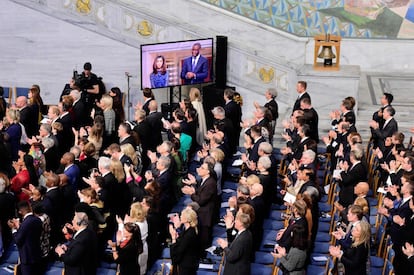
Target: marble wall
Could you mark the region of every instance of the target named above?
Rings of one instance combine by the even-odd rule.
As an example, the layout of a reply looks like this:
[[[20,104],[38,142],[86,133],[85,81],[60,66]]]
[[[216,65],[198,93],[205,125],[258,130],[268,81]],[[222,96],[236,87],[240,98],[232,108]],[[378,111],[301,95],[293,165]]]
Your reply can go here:
[[[93,63],[95,73],[103,76],[109,87],[116,85],[127,90],[125,72],[131,73],[131,104],[139,100],[140,78],[140,65],[139,46],[144,44],[209,37],[223,35],[228,37],[228,86],[234,86],[241,92],[247,103],[243,107],[246,114],[253,109],[251,101],[261,99],[266,87],[275,87],[279,92],[278,100],[283,113],[291,105],[296,96],[295,86],[300,70],[304,64],[313,64],[313,38],[295,36],[230,12],[198,0],[92,0],[88,1],[74,0],[4,0],[1,5],[0,14],[0,33],[3,42],[0,47],[5,64],[0,69],[0,85],[9,86],[26,86],[36,83],[40,84],[47,103],[56,102],[57,95],[71,75],[74,68],[81,69],[85,60]],[[341,65],[358,65],[364,71],[412,71],[411,67],[414,62],[411,52],[414,41],[372,40],[342,39]],[[167,102],[167,89],[160,89],[155,91],[161,102]],[[320,88],[312,85],[308,89]],[[329,91],[320,90],[321,95]]]

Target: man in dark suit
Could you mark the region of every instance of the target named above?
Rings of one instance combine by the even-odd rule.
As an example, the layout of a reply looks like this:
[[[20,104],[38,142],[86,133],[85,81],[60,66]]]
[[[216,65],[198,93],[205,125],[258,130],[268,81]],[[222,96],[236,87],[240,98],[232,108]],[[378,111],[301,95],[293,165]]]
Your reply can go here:
[[[38,130],[38,120],[39,114],[35,114],[31,108],[27,105],[27,97],[25,96],[18,96],[16,100],[16,107],[19,109],[20,113],[20,123],[24,126],[27,136],[27,137],[31,138],[31,137],[36,135]]]
[[[300,101],[305,98],[309,98],[310,100],[310,95],[306,92],[307,86],[307,82],[305,81],[298,81],[296,88],[297,91],[299,95],[294,104],[293,108],[292,113],[297,110],[300,110]]]
[[[98,249],[96,233],[88,227],[89,222],[87,214],[83,212],[77,212],[74,216],[72,223],[73,230],[76,232],[73,237],[73,240],[67,245],[63,244],[56,247],[55,251],[62,260],[64,262],[65,274],[77,275],[90,274],[96,274],[96,272],[98,261],[98,255],[97,253]]]
[[[253,244],[254,250],[259,250],[263,235],[263,224],[265,217],[265,204],[263,198],[263,187],[261,183],[258,182],[253,184],[250,188],[250,197],[249,204],[253,207],[255,215],[255,219],[250,228],[253,238]]]
[[[157,146],[162,143],[162,136],[161,131],[163,130],[162,113],[157,111],[158,107],[157,108],[157,103],[155,100],[151,100],[149,104],[149,109],[150,111],[146,119],[150,127],[152,138],[151,137],[151,142],[149,146],[149,150],[154,151],[155,151]]]
[[[73,123],[72,119],[69,113],[69,111],[71,107],[70,103],[66,102],[62,102],[62,112],[58,120],[62,125],[63,128],[62,133],[62,142],[59,146],[62,152],[68,152],[70,149],[74,144],[75,137],[72,129]]]
[[[237,134],[234,129],[233,124],[230,119],[226,117],[224,108],[219,106],[220,107],[215,107],[212,111],[215,120],[214,123],[214,127],[218,130],[223,132],[225,136],[224,137],[224,142],[228,144],[228,147],[230,151],[230,153],[235,153],[237,149],[237,147],[239,136],[237,136],[238,132]]]
[[[306,122],[310,127],[310,132],[311,130],[309,137],[318,143],[319,143],[318,124],[319,119],[318,114],[311,104],[311,100],[307,98],[305,98],[301,100],[301,108],[304,112],[304,117],[306,121]]]
[[[184,82],[184,84],[194,84],[203,83],[204,79],[208,77],[208,61],[205,57],[200,54],[201,44],[197,42],[197,43],[193,44],[192,49],[192,56],[185,59],[183,63],[181,74],[181,78]]]
[[[18,211],[22,218],[22,223],[17,219],[9,220],[8,224],[12,231],[13,236],[19,251],[20,265],[22,275],[41,275],[41,255],[40,238],[42,230],[42,221],[32,213],[32,209],[28,201],[21,201],[18,205]]]
[[[135,119],[137,123],[133,130],[138,135],[138,139],[141,147],[141,153],[142,165],[143,169],[147,169],[148,168],[150,163],[149,159],[147,155],[147,151],[150,149],[149,147],[151,143],[152,137],[151,129],[146,119],[146,115],[144,110],[137,110],[135,113]]]
[[[249,215],[244,213],[238,212],[235,219],[234,223],[234,227],[238,232],[234,240],[229,245],[226,240],[219,238],[217,241],[220,246],[224,249],[225,259],[224,271],[223,275],[232,275],[236,274],[241,275],[249,275],[251,272],[250,263],[252,251],[253,244],[252,233],[248,229],[251,221]]]
[[[225,116],[230,119],[233,125],[233,127],[235,131],[235,135],[236,137],[240,136],[241,126],[240,124],[241,122],[242,113],[240,105],[233,100],[234,94],[234,90],[229,88],[228,88],[224,90],[224,99],[225,103],[224,108],[225,112]]]
[[[214,173],[214,167],[207,163],[203,163],[197,170],[198,176],[201,177],[201,182],[195,188],[192,184],[196,183],[195,177],[189,174],[188,180],[182,180],[187,185],[182,188],[182,192],[187,195],[191,195],[192,201],[198,203],[200,207],[198,211],[198,215],[200,224],[200,233],[199,233],[201,242],[200,247],[200,252],[202,257],[206,255],[204,250],[211,244],[211,230],[213,223],[213,216],[214,210],[217,202],[217,185],[216,181],[212,176]]]
[[[394,133],[398,131],[398,125],[396,121],[393,116],[395,115],[395,110],[393,107],[389,106],[384,109],[383,114],[383,119],[385,120],[383,125],[381,129],[379,126],[379,123],[373,120],[369,123],[373,133],[372,138],[375,144],[379,147],[381,151],[385,152],[385,140],[387,137],[391,137]]]
[[[119,145],[130,144],[136,151],[136,145],[137,147],[136,141],[133,135],[132,134],[131,126],[127,123],[125,122],[121,122],[118,128]]]
[[[156,180],[160,186],[161,190],[160,191],[160,211],[161,215],[165,215],[169,213],[174,202],[174,194],[175,182],[172,182],[173,174],[170,168],[171,164],[171,160],[169,156],[160,156],[156,162],[155,161],[155,166],[153,171],[147,171],[145,174],[148,183],[150,181]]]
[[[50,217],[50,223],[51,229],[50,242],[53,247],[61,240],[61,229],[64,222],[62,215],[64,197],[59,187],[60,180],[59,176],[53,173],[45,173],[46,179],[46,184],[47,190],[45,195],[43,201],[44,212]]]
[[[373,114],[372,119],[378,123],[380,128],[382,129],[383,126],[385,121],[383,117],[383,113],[384,109],[390,106],[392,106],[391,104],[393,100],[393,95],[389,93],[384,93],[380,100],[381,102],[381,107],[378,111]],[[371,128],[371,132],[372,134],[372,130]]]
[[[252,162],[257,163],[257,162],[259,158],[259,147],[262,142],[265,142],[265,139],[262,137],[261,132],[262,127],[255,125],[250,128],[250,134],[253,140],[253,146],[249,149],[248,150],[249,155],[248,156],[248,160]]]
[[[143,94],[144,102],[142,105],[140,102],[137,106],[137,110],[138,109],[144,110],[146,115],[148,115],[150,111],[149,109],[149,105],[150,101],[154,100],[154,95],[151,89],[149,88],[145,88],[143,90]]]
[[[410,174],[406,174],[401,178],[402,184],[400,192],[398,194],[398,189],[394,187],[389,186],[387,191],[398,198],[394,201],[385,197],[383,203],[385,207],[378,208],[378,213],[387,216],[388,220],[389,234],[391,237],[395,254],[394,262],[395,274],[412,274],[412,272],[408,272],[406,268],[408,264],[407,259],[403,253],[402,248],[407,240],[405,239],[406,235],[404,232],[405,227],[413,214],[413,212],[410,207],[410,202],[412,199],[412,195],[414,191],[414,183]]]
[[[355,197],[354,188],[359,182],[367,180],[367,169],[365,165],[361,161],[363,157],[363,152],[362,148],[354,148],[350,154],[350,160],[351,164],[349,164],[345,161],[341,162],[339,165],[342,171],[338,179],[340,188],[339,197],[338,203],[345,208],[352,204],[353,204]]]
[[[72,115],[73,126],[76,130],[80,130],[79,129],[87,124],[87,121],[90,116],[86,113],[86,108],[83,101],[81,99],[81,95],[79,91],[77,90],[72,90],[69,95],[73,98],[74,102],[73,102],[71,115]]]

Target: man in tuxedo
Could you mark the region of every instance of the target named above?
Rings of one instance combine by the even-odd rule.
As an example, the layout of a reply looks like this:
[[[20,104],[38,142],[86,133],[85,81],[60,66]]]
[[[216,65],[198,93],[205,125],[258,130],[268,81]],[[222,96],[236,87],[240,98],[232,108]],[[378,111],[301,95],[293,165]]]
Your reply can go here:
[[[195,177],[190,174],[187,180],[183,180],[183,184],[187,184],[182,188],[182,192],[187,195],[191,195],[192,201],[198,203],[200,207],[198,211],[198,215],[200,224],[200,233],[199,233],[201,242],[200,247],[200,252],[202,257],[205,256],[205,249],[210,246],[211,242],[211,231],[213,224],[213,216],[214,210],[217,202],[217,186],[216,181],[213,177],[214,171],[214,167],[207,163],[203,163],[197,170],[197,175],[201,178],[201,182],[194,188],[196,181]]]
[[[163,130],[163,126],[162,119],[163,118],[162,113],[157,111],[158,109],[156,100],[151,100],[149,104],[149,113],[146,119],[150,127],[152,138],[151,137],[151,142],[149,146],[149,150],[154,151],[155,151],[157,146],[162,143],[162,136],[161,131]]]
[[[235,133],[236,136],[240,136],[241,127],[240,125],[242,114],[241,108],[240,105],[233,100],[234,94],[234,90],[232,89],[228,88],[224,90],[224,95],[223,95],[225,103],[224,108],[225,112],[225,116],[231,120]]]
[[[259,250],[263,235],[263,221],[264,223],[266,209],[265,208],[265,203],[263,197],[263,187],[259,179],[259,181],[253,184],[250,188],[250,195],[249,204],[253,207],[255,215],[255,219],[250,228],[253,238],[253,244],[254,250]]]
[[[306,90],[307,88],[307,82],[305,81],[298,81],[296,88],[297,91],[299,95],[294,104],[293,108],[292,113],[297,110],[300,110],[300,101],[305,98],[309,98],[310,100],[310,95],[308,94]]]
[[[38,121],[39,113],[35,114],[32,109],[28,106],[27,101],[27,97],[25,96],[20,96],[16,98],[16,106],[20,112],[20,123],[24,126],[26,133],[29,138],[36,135],[38,130]]]
[[[390,106],[392,106],[391,104],[393,100],[393,95],[389,93],[384,93],[381,98],[380,100],[381,104],[381,107],[378,111],[373,114],[372,119],[372,120],[376,121],[379,125],[379,128],[382,128],[385,121],[383,117],[383,113],[384,109]]]
[[[402,184],[400,192],[394,187],[388,187],[388,191],[391,195],[397,197],[394,201],[389,198],[384,198],[383,203],[385,207],[378,208],[378,213],[387,216],[388,220],[389,234],[391,237],[395,254],[394,262],[395,274],[412,274],[407,269],[408,264],[407,259],[403,253],[402,248],[407,240],[405,239],[406,235],[404,232],[405,227],[413,214],[409,204],[412,199],[412,195],[414,191],[414,182],[411,175],[406,174],[401,178]]]
[[[208,61],[205,57],[200,54],[201,44],[197,42],[197,43],[193,44],[192,49],[192,56],[185,59],[183,63],[181,74],[181,78],[184,82],[184,84],[194,84],[203,83],[205,78],[207,78],[208,74]]]
[[[385,140],[387,137],[391,137],[394,133],[398,131],[398,125],[396,121],[393,116],[395,115],[395,110],[393,107],[389,106],[384,109],[383,114],[383,119],[385,120],[383,124],[382,128],[380,128],[380,124],[377,122],[373,120],[369,123],[373,133],[372,138],[374,142],[380,149],[380,150],[384,152],[385,148]]]
[[[42,230],[42,221],[32,213],[31,207],[28,201],[22,201],[17,204],[18,212],[22,217],[22,222],[20,223],[19,219],[13,219],[8,221],[8,224],[12,231],[13,236],[19,251],[20,265],[22,275],[41,275],[41,253],[40,238]]]
[[[71,102],[63,100],[61,104],[62,104],[62,112],[59,117],[57,121],[61,123],[63,128],[62,133],[62,143],[58,144],[63,153],[64,152],[68,152],[70,149],[74,144],[75,139],[74,134],[72,129],[73,123],[72,119],[69,112],[72,106]]]
[[[73,99],[72,112],[71,112],[73,124],[73,127],[77,130],[86,125],[87,123],[88,118],[90,117],[88,113],[86,112],[86,108],[83,101],[81,99],[81,93],[77,90],[71,90],[70,95]]]
[[[46,185],[47,189],[43,201],[44,212],[50,217],[51,234],[50,237],[51,245],[54,246],[61,240],[61,229],[64,222],[62,215],[64,197],[59,187],[60,180],[59,176],[53,173],[45,173],[46,179]]]
[[[228,147],[230,151],[230,153],[235,153],[237,149],[237,146],[239,137],[234,129],[233,124],[230,119],[226,117],[224,108],[219,106],[214,108],[213,107],[212,113],[214,117],[215,121],[214,122],[214,126],[218,131],[222,131],[224,134],[224,142],[228,144]]]
[[[172,181],[173,175],[172,171],[170,170],[171,164],[171,160],[169,156],[160,156],[156,162],[153,171],[148,171],[144,174],[148,182],[152,181],[155,179],[161,187],[160,194],[160,211],[161,215],[165,215],[169,213],[174,202],[174,188],[176,187],[176,183]]]
[[[119,145],[130,144],[136,151],[136,145],[137,147],[136,141],[131,131],[131,126],[127,123],[122,121],[118,127],[118,129]]]
[[[154,95],[151,89],[149,88],[145,88],[144,87],[143,92],[144,103],[140,107],[141,103],[138,104],[138,109],[140,109],[144,110],[146,115],[148,115],[150,111],[149,109],[149,105],[150,101],[154,100]]]
[[[63,244],[56,247],[55,251],[62,260],[64,262],[65,274],[77,275],[90,274],[96,274],[96,272],[98,261],[98,255],[97,253],[98,249],[96,233],[88,227],[89,222],[87,214],[83,212],[75,212],[72,222],[72,227],[75,232],[73,239],[68,245]]]
[[[354,192],[354,188],[359,182],[367,180],[367,169],[365,165],[361,161],[363,157],[363,152],[362,148],[357,147],[352,149],[350,155],[350,164],[346,161],[339,162],[339,166],[342,171],[337,179],[338,179],[340,188],[339,197],[338,203],[345,208],[352,204],[353,204],[355,197]]]
[[[306,122],[310,127],[310,132],[311,130],[309,137],[318,143],[319,143],[318,124],[319,119],[318,114],[314,108],[312,107],[310,98],[306,98],[302,99],[300,104],[301,108],[304,112],[304,117],[306,121]]]
[[[262,142],[265,142],[265,139],[262,137],[261,132],[262,127],[255,125],[250,128],[250,134],[253,140],[253,146],[248,151],[248,160],[252,162],[257,163],[258,160],[260,156],[259,155],[259,147]]]
[[[248,229],[251,223],[249,215],[241,212],[237,212],[234,223],[234,227],[238,232],[234,240],[230,244],[225,240],[220,237],[217,241],[221,248],[223,248],[225,256],[224,275],[232,275],[236,274],[241,275],[249,275],[251,271],[250,263],[252,251],[253,243],[252,233]]]
[[[137,110],[135,113],[135,119],[137,124],[136,125],[133,130],[138,136],[138,140],[139,140],[142,152],[141,154],[142,164],[143,169],[147,169],[148,168],[150,163],[149,159],[147,155],[147,152],[151,143],[152,137],[151,129],[146,119],[146,114],[144,110]]]

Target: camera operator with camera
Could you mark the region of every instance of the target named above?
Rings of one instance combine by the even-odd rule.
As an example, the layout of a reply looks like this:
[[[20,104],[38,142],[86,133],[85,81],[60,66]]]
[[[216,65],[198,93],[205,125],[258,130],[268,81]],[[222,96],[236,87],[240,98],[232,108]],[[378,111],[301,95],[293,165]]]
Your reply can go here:
[[[75,81],[75,85],[79,87],[82,92],[82,99],[89,113],[95,105],[95,102],[99,101],[102,95],[100,89],[100,80],[97,75],[91,72],[92,66],[90,62],[86,62],[84,65],[84,71],[80,74],[75,70],[73,77]]]

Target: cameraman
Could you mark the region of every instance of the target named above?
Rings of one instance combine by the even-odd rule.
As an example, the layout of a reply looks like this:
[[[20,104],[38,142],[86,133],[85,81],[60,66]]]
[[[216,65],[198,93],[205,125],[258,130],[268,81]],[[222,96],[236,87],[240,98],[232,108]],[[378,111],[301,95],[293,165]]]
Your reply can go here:
[[[87,109],[89,113],[94,105],[97,100],[98,102],[100,98],[99,87],[99,81],[97,75],[91,72],[92,66],[90,62],[86,62],[84,65],[84,70],[79,76],[75,70],[74,75],[76,84],[82,92],[82,99]]]

